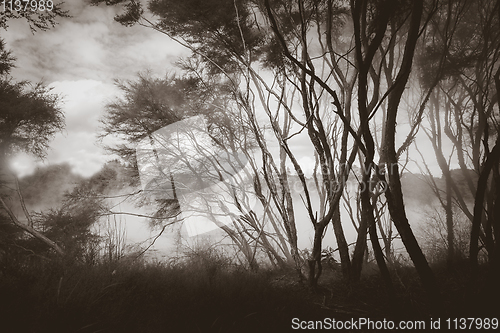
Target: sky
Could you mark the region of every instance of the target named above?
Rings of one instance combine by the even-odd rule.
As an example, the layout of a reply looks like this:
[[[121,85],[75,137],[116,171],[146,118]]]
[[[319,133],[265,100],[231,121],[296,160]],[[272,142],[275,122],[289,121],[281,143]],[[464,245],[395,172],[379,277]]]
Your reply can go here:
[[[104,162],[115,157],[106,154],[96,137],[99,130],[99,120],[105,110],[105,105],[118,96],[120,92],[115,85],[114,79],[122,80],[133,79],[139,71],[149,70],[153,73],[161,76],[174,69],[174,63],[179,56],[188,54],[185,49],[161,33],[140,26],[124,27],[112,19],[120,9],[103,5],[91,6],[87,0],[67,0],[62,6],[73,17],[67,18],[56,18],[59,24],[54,28],[32,34],[26,21],[22,20],[9,21],[7,31],[0,31],[0,36],[17,59],[15,68],[11,74],[17,80],[27,80],[35,83],[42,82],[62,97],[63,102],[61,106],[66,118],[66,129],[61,133],[56,135],[44,161],[38,161],[27,155],[19,155],[11,163],[19,176],[31,173],[37,164],[69,163],[73,167],[73,171],[84,176],[89,176],[98,171]]]
[[[114,21],[114,16],[122,10],[118,6],[91,6],[87,0],[68,0],[63,5],[63,9],[68,10],[71,18],[57,18],[59,24],[54,28],[32,34],[25,20],[8,21],[9,26],[7,31],[0,31],[0,36],[17,59],[12,75],[17,80],[28,80],[34,83],[42,81],[63,98],[62,109],[66,118],[66,129],[55,136],[45,161],[36,160],[28,155],[20,154],[11,163],[19,177],[33,172],[37,164],[69,163],[75,172],[84,176],[89,176],[98,171],[104,163],[115,157],[105,153],[102,143],[98,143],[99,121],[105,111],[105,105],[121,94],[113,80],[134,79],[138,72],[148,70],[155,75],[162,76],[175,70],[175,62],[179,57],[190,54],[187,50],[161,33],[141,26],[125,27]],[[296,140],[294,150],[307,175],[313,172],[314,164],[310,144],[303,144],[306,140]],[[418,139],[421,150],[428,152],[432,149],[428,140],[421,133]],[[431,157],[429,164],[432,170],[436,170],[437,166]],[[404,129],[398,132],[402,142],[406,133]],[[413,165],[413,171],[418,173],[418,169]]]
[[[175,63],[179,56],[189,55],[189,51],[159,32],[141,26],[125,27],[114,21],[114,16],[122,10],[118,7],[92,6],[86,0],[66,0],[62,7],[73,17],[67,18],[58,18],[59,25],[47,31],[39,31],[32,35],[26,20],[8,21],[9,26],[6,31],[0,31],[0,36],[17,59],[16,67],[11,73],[15,80],[27,80],[35,83],[42,82],[53,89],[63,100],[62,109],[66,119],[65,131],[56,135],[51,144],[45,160],[40,161],[22,153],[12,160],[12,166],[19,176],[27,175],[33,172],[37,165],[67,163],[72,167],[74,172],[86,177],[90,176],[99,170],[105,162],[116,157],[106,153],[102,145],[98,142],[99,120],[104,114],[106,104],[121,95],[114,81],[134,79],[138,72],[148,70],[154,75],[162,76],[175,70]],[[310,175],[315,167],[309,140],[296,137],[292,143],[294,151],[306,175]],[[151,236],[151,230],[147,230],[147,224],[135,223],[136,219],[128,218],[122,221],[128,225],[129,234],[142,239]],[[432,154],[432,149],[428,140],[420,133],[419,146],[422,151]],[[301,241],[308,246],[312,240],[311,228],[300,231]],[[397,132],[403,141],[406,134],[404,126]],[[436,170],[437,166],[431,157],[429,164],[432,169]],[[302,205],[297,215],[305,216]],[[170,239],[165,241],[168,247],[174,242]],[[134,210],[134,207],[120,207],[124,210]],[[404,120],[397,124],[404,125]]]

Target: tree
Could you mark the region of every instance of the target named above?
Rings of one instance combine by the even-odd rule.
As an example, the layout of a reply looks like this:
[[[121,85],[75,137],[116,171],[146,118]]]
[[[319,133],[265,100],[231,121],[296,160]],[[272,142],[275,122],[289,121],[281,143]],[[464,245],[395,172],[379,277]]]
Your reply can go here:
[[[13,224],[47,244],[60,254],[64,253],[58,245],[38,231],[34,229],[32,223],[25,224],[19,220],[6,203],[6,193],[5,189],[11,176],[8,164],[9,158],[14,154],[21,151],[43,158],[51,138],[64,127],[64,117],[59,105],[60,100],[59,96],[50,93],[50,89],[40,84],[32,86],[27,82],[16,82],[9,76],[10,70],[14,64],[14,58],[4,49],[5,45],[2,40],[0,44],[1,75],[0,80],[0,184],[4,188],[0,193],[0,202],[3,209]],[[24,202],[16,178],[14,183],[22,205],[25,209]],[[29,213],[24,209],[26,219],[30,221]]]
[[[285,165],[291,163],[300,180],[304,192],[303,201],[315,233],[312,253],[308,261],[310,285],[315,286],[321,273],[321,249],[324,230],[332,220],[341,255],[343,271],[355,280],[359,279],[368,232],[381,271],[390,289],[390,278],[378,240],[374,208],[373,192],[366,190],[371,182],[386,181],[388,185],[385,194],[391,216],[430,296],[437,295],[437,287],[432,273],[410,227],[405,211],[398,164],[401,155],[412,141],[421,119],[419,115],[401,147],[396,147],[396,121],[400,103],[409,79],[417,45],[436,9],[438,2],[378,1],[299,1],[291,3],[280,1],[231,1],[215,2],[183,1],[150,1],[147,9],[156,16],[154,22],[144,16],[144,8],[135,1],[126,2],[126,13],[115,18],[128,26],[136,23],[156,29],[191,49],[195,58],[205,65],[211,75],[217,74],[228,79],[240,106],[246,112],[263,157],[262,169],[291,244],[296,244],[294,205],[289,191]],[[355,251],[351,264],[339,217],[339,201],[353,162],[358,155],[363,167],[361,202],[362,211]],[[307,181],[289,140],[303,132],[308,136],[318,160],[318,180],[312,188]],[[257,104],[267,117],[267,125],[279,147],[279,163],[275,163],[257,118]],[[379,161],[375,163],[376,155],[371,126],[378,119],[382,122],[383,132]],[[323,194],[319,205],[312,204],[310,193],[314,189]],[[418,114],[422,114],[430,91],[424,91]],[[381,120],[377,115],[382,103],[387,103],[387,108]],[[300,105],[295,105],[291,95],[298,94]],[[352,101],[357,99],[357,112],[353,112]],[[234,12],[220,9],[234,8]]]
[[[280,266],[287,265],[281,255],[287,256],[287,247],[281,240],[277,242],[257,216],[249,200],[246,185],[253,183],[252,160],[251,152],[255,144],[252,136],[246,133],[244,123],[234,126],[241,118],[232,113],[232,108],[227,98],[228,93],[223,82],[210,82],[197,79],[191,63],[186,61],[182,66],[193,75],[181,78],[169,77],[157,80],[140,74],[138,80],[120,85],[125,92],[124,98],[108,105],[108,114],[103,118],[104,131],[103,136],[120,134],[127,144],[112,149],[128,160],[132,159],[134,168],[138,168],[145,196],[152,198],[158,209],[154,219],[158,225],[182,212],[184,217],[195,214],[199,221],[195,222],[187,218],[188,231],[200,227],[202,217],[206,218],[224,231],[244,255],[251,267],[258,267],[255,258],[258,249],[264,251],[273,263],[277,262]],[[221,222],[222,214],[233,220],[231,226]],[[204,193],[210,187],[217,192]],[[204,192],[202,196],[191,195],[200,191]],[[169,209],[167,205],[175,205],[177,209]],[[273,227],[273,234],[282,232]],[[237,212],[231,210],[228,206],[236,207]]]
[[[498,30],[500,5],[498,1],[460,1],[448,3],[448,12],[454,10],[456,19],[448,26],[433,21],[432,26],[433,35],[428,40],[428,53],[422,57],[430,70],[435,69],[439,58],[444,55],[446,60],[442,67],[442,76],[439,82],[439,99],[432,104],[444,105],[444,114],[431,113],[430,122],[434,121],[435,127],[434,142],[445,134],[452,143],[463,176],[467,185],[466,189],[475,200],[473,209],[466,199],[465,193],[459,189],[444,160],[438,144],[436,154],[440,165],[447,180],[447,203],[452,198],[472,223],[470,246],[470,258],[473,271],[477,269],[480,247],[487,253],[492,268],[497,267],[495,252],[499,246],[494,235],[497,231],[495,212],[498,208],[496,197],[496,186],[498,179],[498,169],[496,144],[498,137],[498,113],[495,108],[498,104],[498,88],[497,81],[500,74],[498,67],[500,46]],[[450,204],[446,204],[448,213],[449,239],[453,235]],[[471,175],[471,169],[479,176],[477,182]],[[423,80],[426,81],[427,71],[423,71]],[[438,121],[443,122],[441,129]]]
[[[7,160],[9,156],[17,152],[23,151],[42,158],[52,137],[64,127],[64,117],[58,105],[60,99],[57,95],[51,94],[49,89],[40,84],[30,88],[27,82],[15,83],[8,79],[0,81],[0,101],[1,105],[0,120],[0,152],[3,162]]]
[[[190,111],[185,106],[189,93],[194,93],[196,82],[187,80],[178,80],[174,77],[170,77],[164,80],[154,79],[147,73],[140,73],[136,81],[116,82],[117,86],[121,89],[124,95],[122,99],[118,99],[107,106],[107,112],[101,121],[102,125],[102,131],[101,138],[111,135],[118,137],[125,142],[118,145],[106,147],[110,152],[116,154],[122,158],[130,168],[134,179],[138,180],[137,165],[135,153],[135,145],[141,140],[149,136],[155,131],[167,125],[177,121],[188,115]],[[192,109],[198,109],[194,105]]]

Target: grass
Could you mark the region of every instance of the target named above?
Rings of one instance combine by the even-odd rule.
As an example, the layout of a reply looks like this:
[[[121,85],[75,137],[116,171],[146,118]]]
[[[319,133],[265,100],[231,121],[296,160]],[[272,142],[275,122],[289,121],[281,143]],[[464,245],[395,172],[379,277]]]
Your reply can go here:
[[[203,265],[196,261],[173,265],[139,263],[115,269],[109,265],[59,267],[55,265],[19,270],[14,273],[5,273],[0,279],[0,308],[1,326],[16,329],[4,331],[9,332],[235,332],[278,331],[290,326],[290,320],[295,313],[316,313],[308,300],[306,289],[300,288],[291,294],[290,289],[272,287],[273,272],[263,271],[258,274],[236,269],[229,270],[215,269],[209,265]]]
[[[6,271],[0,276],[0,331],[5,332],[284,332],[291,331],[292,318],[296,317],[307,320],[320,320],[327,317],[348,320],[354,317],[419,319],[429,316],[428,302],[413,269],[408,267],[400,267],[392,271],[397,291],[396,299],[389,299],[378,274],[369,271],[357,285],[346,285],[340,278],[338,273],[326,271],[319,289],[312,291],[297,282],[293,272],[288,272],[264,269],[256,273],[233,266],[223,256],[199,253],[181,262],[170,264],[137,262],[127,265],[104,263],[92,266],[48,263],[42,265],[18,267],[14,270]],[[492,307],[481,301],[491,292],[486,287],[479,288],[469,303],[464,300],[464,270],[458,269],[452,272],[436,269],[439,281],[443,284],[443,297],[447,306],[441,315],[446,316],[471,314],[472,310],[491,317],[494,313],[484,313]]]

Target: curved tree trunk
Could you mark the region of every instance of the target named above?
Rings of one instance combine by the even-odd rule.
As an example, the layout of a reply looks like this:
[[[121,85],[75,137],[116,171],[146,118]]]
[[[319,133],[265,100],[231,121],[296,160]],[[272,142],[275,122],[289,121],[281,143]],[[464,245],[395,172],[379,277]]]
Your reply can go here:
[[[384,257],[383,252],[378,239],[377,230],[377,224],[374,218],[369,226],[369,230],[370,238],[375,257],[386,288],[390,296],[393,297],[395,293],[391,277]]]
[[[326,227],[318,223],[315,227],[314,241],[311,256],[308,260],[309,276],[309,284],[311,288],[316,288],[319,279],[322,273],[322,266],[321,259],[322,243],[323,233],[325,228]]]
[[[370,173],[365,170],[362,181],[361,185],[366,187],[360,189],[361,203],[361,218],[359,222],[358,233],[354,252],[352,260],[352,272],[351,277],[353,282],[357,282],[360,280],[364,256],[367,248],[367,236],[370,216],[370,208],[367,204],[367,199],[369,205],[370,198],[370,194],[367,187],[368,182],[370,177]],[[373,218],[373,211],[372,216]]]
[[[341,261],[341,268],[343,277],[345,281],[351,281],[351,263],[349,253],[349,249],[342,226],[339,206],[341,206],[337,202],[337,207],[332,219],[332,223],[334,232],[336,239],[340,257]]]
[[[436,300],[439,294],[439,290],[433,273],[429,266],[427,261],[413,233],[406,216],[403,199],[403,194],[401,188],[401,184],[397,164],[392,166],[393,171],[389,171],[388,174],[389,182],[388,180],[389,187],[386,192],[386,196],[388,201],[388,205],[391,216],[409,255],[414,264],[418,274],[426,291],[430,298]]]
[[[487,191],[487,184],[490,173],[494,165],[499,163],[500,157],[500,136],[498,136],[494,147],[487,157],[485,162],[482,167],[478,181],[474,207],[474,218],[472,224],[470,243],[470,260],[473,276],[477,273],[479,248],[478,244],[483,214],[483,205],[486,189]]]
[[[386,124],[381,153],[381,161],[386,164],[386,180],[388,187],[386,194],[390,214],[408,253],[414,264],[421,281],[428,295],[435,307],[437,307],[439,302],[439,290],[433,273],[413,233],[406,215],[404,203],[398,164],[398,159],[395,147],[396,135],[396,123],[398,110],[402,95],[406,87],[411,70],[416,46],[419,36],[420,26],[423,10],[423,1],[414,1],[412,4],[412,12],[403,56],[400,68],[388,97]]]

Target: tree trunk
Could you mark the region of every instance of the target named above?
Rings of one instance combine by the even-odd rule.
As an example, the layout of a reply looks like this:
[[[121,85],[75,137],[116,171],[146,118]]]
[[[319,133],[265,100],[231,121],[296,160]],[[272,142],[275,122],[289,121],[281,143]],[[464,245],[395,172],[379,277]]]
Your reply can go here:
[[[448,270],[452,268],[455,258],[455,242],[454,229],[453,216],[452,201],[452,197],[451,180],[449,174],[446,178],[446,208],[445,206],[446,214],[447,238],[448,245],[447,258],[447,264]]]
[[[452,181],[449,163],[445,157],[442,148],[442,128],[440,116],[439,92],[434,92],[429,96],[432,102],[430,110],[431,133],[428,135],[431,140],[438,164],[445,179],[445,185],[446,189],[445,194],[445,201],[443,202],[439,193],[439,189],[436,187],[435,191],[444,210],[445,209],[447,234],[447,268],[451,269],[455,257],[454,250],[454,228],[453,221],[452,198]],[[449,133],[448,118],[448,108],[445,108],[445,120],[444,131]]]
[[[363,207],[363,201],[362,203],[362,211],[358,229],[358,234],[352,260],[351,269],[351,277],[353,282],[358,282],[361,276],[364,255],[365,255],[367,244],[367,237],[368,223],[366,213]],[[361,190],[361,197],[363,197],[363,192],[366,192],[368,190]],[[363,176],[363,180],[365,180],[365,176]]]
[[[337,207],[332,219],[333,228],[336,239],[340,257],[341,261],[341,267],[343,279],[346,281],[351,281],[351,264],[348,244],[345,238],[345,235],[342,228],[340,211],[339,207],[339,203],[337,203]]]
[[[390,169],[387,173],[389,187],[386,191],[386,198],[387,196],[389,210],[394,223],[401,237],[407,251],[414,264],[423,285],[431,299],[437,300],[439,293],[439,289],[435,280],[434,274],[430,268],[426,259],[410,227],[405,211],[398,168],[397,163],[389,168]]]
[[[372,164],[370,160],[370,163],[365,165],[365,169],[363,177],[363,181],[364,187],[360,193],[362,210],[360,227],[362,224],[368,228],[370,234],[370,238],[377,263],[378,266],[388,293],[392,296],[394,295],[394,290],[388,268],[387,267],[379,241],[376,229],[377,227],[374,215],[374,212],[371,200],[372,194],[372,189],[369,182],[371,177],[371,169],[367,169],[366,167]],[[353,274],[357,281],[359,280],[362,267],[362,263],[356,262]],[[366,232],[364,245],[365,243],[363,254],[366,250]]]
[[[237,229],[237,231],[232,230],[232,228],[227,226],[223,224],[218,224],[219,227],[226,232],[226,233],[232,240],[234,244],[236,244],[247,260],[249,266],[252,271],[258,271],[259,267],[258,263],[255,259],[254,253],[248,242],[241,231]]]
[[[500,240],[500,180],[499,167],[497,166],[495,171],[494,182],[495,186],[493,216],[491,217],[492,223],[493,233],[495,237],[494,252],[490,262],[490,266],[493,272],[493,276],[497,282],[500,275],[500,248],[499,244]]]
[[[424,287],[430,299],[434,306],[438,306],[439,300],[439,289],[435,280],[434,275],[410,227],[406,214],[404,204],[398,165],[398,159],[395,146],[396,138],[396,125],[397,115],[401,98],[406,86],[412,67],[416,44],[418,40],[423,9],[423,1],[414,1],[412,4],[412,11],[407,38],[400,68],[388,97],[386,121],[386,131],[384,135],[381,153],[381,161],[386,164],[386,179],[388,186],[386,193],[389,209],[392,219],[413,262]]]
[[[487,184],[490,173],[494,165],[499,163],[500,155],[500,136],[498,136],[494,147],[487,157],[485,162],[482,167],[478,181],[474,205],[474,215],[471,232],[470,241],[470,246],[469,250],[470,254],[470,261],[473,277],[477,274],[478,262],[478,255],[479,251],[478,242],[483,214],[483,205],[485,193],[487,189]]]
[[[370,224],[369,229],[370,238],[375,257],[382,277],[387,291],[392,298],[395,294],[395,293],[391,277],[387,266],[385,260],[382,249],[379,242],[377,232],[377,225],[375,219],[373,219]]]
[[[315,288],[317,287],[317,283],[322,273],[322,265],[321,261],[322,243],[323,233],[325,228],[327,224],[326,225],[319,223],[315,226],[314,242],[311,256],[308,260],[309,274],[309,283],[310,287]]]

